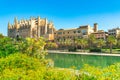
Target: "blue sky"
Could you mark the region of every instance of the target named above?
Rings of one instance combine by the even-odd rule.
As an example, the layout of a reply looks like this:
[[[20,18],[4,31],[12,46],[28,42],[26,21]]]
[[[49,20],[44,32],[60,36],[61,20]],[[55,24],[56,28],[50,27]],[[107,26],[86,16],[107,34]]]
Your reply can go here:
[[[7,35],[7,25],[8,21],[11,23],[13,23],[14,17],[16,17],[20,20],[21,19],[29,19],[31,15],[32,16],[36,16],[35,17],[39,16],[42,18],[48,18],[48,20],[53,21],[56,28],[56,29],[65,28],[65,29],[72,28],[76,28],[81,25],[85,25],[90,24],[92,27],[94,22],[99,24],[99,29],[103,29],[106,31],[109,29],[120,26],[120,0],[0,0],[0,33],[2,33],[5,35]]]

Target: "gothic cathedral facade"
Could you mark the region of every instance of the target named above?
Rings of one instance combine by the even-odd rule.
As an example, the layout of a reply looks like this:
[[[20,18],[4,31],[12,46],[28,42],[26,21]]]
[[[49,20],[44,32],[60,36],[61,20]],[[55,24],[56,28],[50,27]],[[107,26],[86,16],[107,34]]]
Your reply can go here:
[[[16,17],[14,20],[14,24],[12,26],[8,21],[8,36],[12,38],[20,37],[23,38],[27,38],[28,37],[33,38],[38,37],[36,38],[40,37],[43,37],[47,39],[48,40],[54,40],[54,33],[56,30],[53,23],[51,22],[47,22],[49,21],[45,18],[46,19],[41,19],[40,17],[34,18],[35,17],[31,18],[28,20],[22,20],[18,21]]]

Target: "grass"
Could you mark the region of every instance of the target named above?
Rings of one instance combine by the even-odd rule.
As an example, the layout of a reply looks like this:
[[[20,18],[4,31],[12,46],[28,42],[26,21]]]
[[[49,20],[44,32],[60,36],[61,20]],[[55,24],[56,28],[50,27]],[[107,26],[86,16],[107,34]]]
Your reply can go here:
[[[112,49],[112,53],[115,54],[113,53],[119,54],[120,53],[120,49]],[[110,53],[110,49],[102,49],[102,52],[106,53]]]
[[[119,54],[120,53],[120,49],[119,48],[117,49],[112,49],[112,53],[115,54]],[[102,52],[105,53],[110,53],[110,49],[102,49]],[[85,52],[89,52],[89,49],[85,49]],[[80,48],[79,50],[76,51],[81,52]]]
[[[46,57],[46,58],[51,59],[54,61],[54,66],[57,67],[66,68],[70,68],[74,66],[77,68],[75,69],[81,69],[79,68],[83,67],[84,64],[88,64],[92,66],[100,67],[104,68],[102,67],[106,67],[110,65],[115,63],[120,62],[120,57],[118,56],[102,56],[88,55],[73,54],[64,54],[60,53],[62,54],[53,53],[49,53]]]

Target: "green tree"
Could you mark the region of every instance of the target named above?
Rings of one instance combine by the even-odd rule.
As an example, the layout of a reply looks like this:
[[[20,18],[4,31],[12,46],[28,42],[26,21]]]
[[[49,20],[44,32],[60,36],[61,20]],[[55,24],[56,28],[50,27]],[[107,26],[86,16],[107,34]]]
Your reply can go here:
[[[64,39],[59,39],[59,45],[57,45],[61,48],[63,48],[64,44]]]
[[[90,34],[88,38],[90,39],[88,39],[89,41],[89,46],[90,48],[93,47],[94,43],[96,43],[96,39],[94,34]]]
[[[120,40],[120,31],[117,36],[117,40]]]
[[[113,36],[108,36],[107,41],[110,47],[110,53],[112,53],[112,49],[113,45],[116,45],[117,43],[117,41],[115,37]]]
[[[68,49],[71,43],[71,40],[70,39],[66,39],[64,43],[65,43],[66,48]]]
[[[4,37],[1,33],[0,35],[0,39]]]
[[[117,40],[117,47],[120,48],[120,40]]]
[[[82,50],[84,51],[84,49],[88,44],[88,40],[84,38],[79,39],[77,41],[78,45],[80,45]]]
[[[120,49],[120,31],[117,36],[117,47],[119,47]]]
[[[4,37],[0,39],[0,57],[5,57],[16,52],[18,52],[18,49],[12,38],[6,37]]]
[[[99,47],[102,51],[102,46],[106,45],[105,44],[105,40],[101,39],[98,39],[97,42],[97,47]]]
[[[45,46],[45,49],[54,49],[58,48],[58,45],[54,42],[47,42]]]
[[[18,42],[19,47],[19,51],[22,53],[27,53],[27,55],[36,57],[41,59],[45,59],[44,58],[46,54],[45,50],[44,49],[45,43],[46,45],[44,38],[40,37],[42,38],[27,38],[19,43]]]
[[[80,38],[75,37],[73,41],[73,45],[77,50],[78,44],[78,39]]]

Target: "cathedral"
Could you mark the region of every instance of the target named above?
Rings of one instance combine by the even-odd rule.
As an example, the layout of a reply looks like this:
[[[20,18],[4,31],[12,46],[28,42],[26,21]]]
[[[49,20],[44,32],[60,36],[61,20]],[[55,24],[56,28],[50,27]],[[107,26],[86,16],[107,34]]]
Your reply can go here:
[[[53,23],[51,22],[47,22],[49,21],[45,18],[46,19],[41,19],[40,17],[34,18],[36,17],[32,17],[28,20],[22,20],[18,21],[16,17],[14,20],[14,24],[12,26],[8,21],[8,36],[12,38],[20,37],[23,38],[27,38],[28,37],[33,38],[38,37],[36,38],[40,37],[43,37],[48,40],[54,40],[54,33],[56,30]]]

